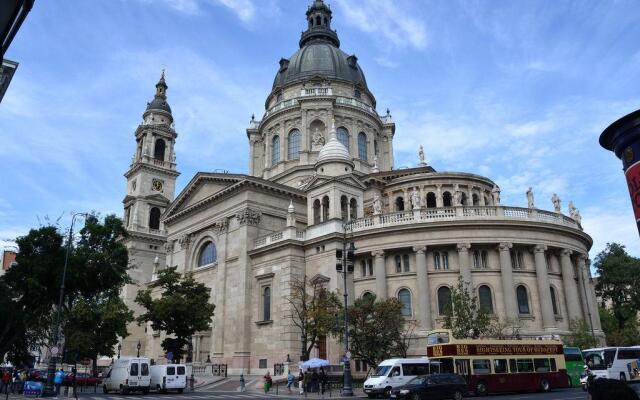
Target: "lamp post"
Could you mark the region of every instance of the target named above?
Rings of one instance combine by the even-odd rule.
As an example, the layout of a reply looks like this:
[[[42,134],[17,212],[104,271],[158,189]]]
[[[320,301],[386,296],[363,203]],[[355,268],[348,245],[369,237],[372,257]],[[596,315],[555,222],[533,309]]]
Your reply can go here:
[[[120,359],[121,347],[122,347],[120,342],[117,347],[118,351],[117,356],[118,359]]]
[[[343,249],[336,249],[336,270],[343,275],[344,299],[344,355],[343,359],[344,365],[344,369],[342,395],[346,397],[354,396],[352,385],[352,379],[350,367],[349,337],[348,330],[348,301],[347,278],[347,272],[353,272],[354,265],[354,251],[356,250],[353,241],[347,244],[345,232],[345,239],[343,242]]]
[[[141,343],[140,340],[139,340],[136,347],[137,349],[137,357],[141,357],[140,356]]]
[[[57,313],[54,326],[52,354],[49,360],[47,372],[47,380],[43,392],[43,397],[52,397],[55,395],[54,388],[54,377],[56,369],[57,356],[60,352],[59,345],[60,331],[60,327],[65,285],[66,273],[71,245],[73,237],[73,228],[76,217],[81,216],[87,216],[87,213],[77,213],[73,214],[67,243],[61,283],[59,291],[59,295]]]

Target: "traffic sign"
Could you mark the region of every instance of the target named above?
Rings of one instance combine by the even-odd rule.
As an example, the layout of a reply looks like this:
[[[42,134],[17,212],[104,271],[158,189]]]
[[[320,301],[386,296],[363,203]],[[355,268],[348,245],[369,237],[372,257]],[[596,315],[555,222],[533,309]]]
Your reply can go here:
[[[347,351],[345,355],[346,358],[349,359],[350,359],[352,355],[350,351]]]
[[[54,357],[55,356],[59,353],[59,351],[58,347],[55,346],[51,348],[51,353]]]

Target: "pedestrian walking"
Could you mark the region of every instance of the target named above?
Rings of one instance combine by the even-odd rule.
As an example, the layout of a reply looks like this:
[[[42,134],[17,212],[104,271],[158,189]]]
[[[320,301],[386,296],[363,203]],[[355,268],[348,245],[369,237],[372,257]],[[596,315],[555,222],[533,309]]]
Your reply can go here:
[[[60,394],[60,389],[64,379],[64,373],[62,367],[60,370],[55,373],[54,379],[54,383],[56,395],[57,398]]]
[[[320,381],[319,376],[316,370],[314,369],[312,374],[311,377],[311,384],[310,391],[314,393],[320,392],[319,391],[319,385]]]
[[[245,379],[242,373],[241,372],[240,379],[240,390],[241,392],[245,392],[246,391],[245,380]]]
[[[299,393],[300,395],[304,394],[304,387],[305,375],[302,369],[300,369],[298,379],[299,389]]]
[[[5,368],[0,375],[1,380],[2,384],[0,387],[0,392],[8,393],[11,380],[11,376],[9,372]]]
[[[272,378],[269,371],[263,376],[265,377],[263,377],[265,381],[264,384],[264,390],[265,394],[270,390],[272,383]]]
[[[291,393],[292,392],[291,387],[293,384],[295,380],[295,375],[289,370],[287,377],[287,388],[289,393]]]
[[[321,393],[324,394],[327,386],[328,380],[327,374],[325,372],[323,368],[324,367],[321,367],[319,376],[320,380]]]

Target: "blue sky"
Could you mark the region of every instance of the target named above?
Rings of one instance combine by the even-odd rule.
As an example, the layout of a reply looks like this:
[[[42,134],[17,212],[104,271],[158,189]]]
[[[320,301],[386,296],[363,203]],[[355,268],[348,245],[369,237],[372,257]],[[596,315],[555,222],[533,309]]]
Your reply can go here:
[[[558,192],[564,210],[571,199],[582,212],[584,229],[594,237],[593,258],[609,240],[624,243],[632,254],[640,257],[640,247],[620,161],[597,145],[600,132],[615,119],[639,108],[640,18],[637,1],[481,1],[329,0],[334,12],[333,27],[337,29],[344,51],[357,54],[370,88],[377,97],[380,114],[390,108],[396,122],[396,167],[416,165],[418,145],[423,144],[428,162],[438,170],[474,172],[492,178],[501,186],[505,205],[526,206],[525,190],[532,185],[539,208],[552,209],[551,194]],[[304,12],[312,0],[39,0],[5,56],[21,63],[0,108],[0,182],[0,239],[7,241],[49,218],[68,226],[71,211],[122,212],[126,170],[135,147],[133,135],[163,67],[167,70],[168,95],[179,134],[176,147],[180,190],[197,171],[229,170],[235,172],[247,172],[248,148],[245,130],[253,112],[260,118],[281,57],[288,57],[297,50],[300,32],[305,28]]]

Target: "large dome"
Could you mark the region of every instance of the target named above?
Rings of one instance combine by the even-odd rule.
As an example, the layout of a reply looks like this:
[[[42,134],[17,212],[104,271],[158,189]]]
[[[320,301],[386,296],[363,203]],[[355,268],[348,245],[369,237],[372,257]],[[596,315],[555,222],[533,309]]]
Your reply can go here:
[[[364,74],[357,62],[357,57],[348,55],[333,44],[327,41],[318,41],[305,44],[287,60],[282,60],[280,69],[275,78],[273,88],[282,87],[295,82],[303,80],[315,75],[320,75],[330,79],[337,79],[362,85],[366,88],[366,82]]]

